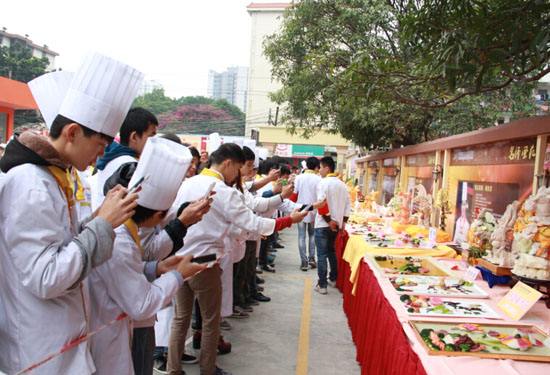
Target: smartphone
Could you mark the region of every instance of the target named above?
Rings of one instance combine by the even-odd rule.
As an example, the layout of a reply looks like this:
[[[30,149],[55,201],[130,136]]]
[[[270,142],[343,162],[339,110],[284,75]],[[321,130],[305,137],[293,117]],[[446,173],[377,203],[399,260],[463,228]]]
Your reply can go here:
[[[208,199],[216,184],[216,183],[217,182],[213,181],[208,188],[206,193],[203,198],[204,199]]]
[[[131,194],[137,191],[142,184],[149,178],[149,175],[141,177],[128,191],[128,194]]]
[[[282,186],[285,186],[289,184],[289,181],[286,179],[281,179],[280,182]]]
[[[313,209],[314,209],[312,204],[304,204],[300,209],[300,211],[313,211]]]
[[[211,262],[216,260],[216,254],[207,254],[209,255],[198,256],[200,257],[195,257],[191,259],[191,262],[200,264],[207,263]]]

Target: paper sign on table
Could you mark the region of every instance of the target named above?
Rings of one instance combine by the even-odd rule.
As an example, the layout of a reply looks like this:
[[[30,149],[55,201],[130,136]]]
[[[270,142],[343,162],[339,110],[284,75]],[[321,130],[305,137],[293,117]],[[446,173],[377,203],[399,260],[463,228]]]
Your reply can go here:
[[[531,307],[541,298],[542,294],[536,290],[521,282],[519,282],[498,302],[497,306],[510,318],[514,320],[520,320]]]
[[[471,282],[475,281],[479,277],[481,273],[479,269],[475,267],[471,266],[469,266],[464,275],[464,280]]]

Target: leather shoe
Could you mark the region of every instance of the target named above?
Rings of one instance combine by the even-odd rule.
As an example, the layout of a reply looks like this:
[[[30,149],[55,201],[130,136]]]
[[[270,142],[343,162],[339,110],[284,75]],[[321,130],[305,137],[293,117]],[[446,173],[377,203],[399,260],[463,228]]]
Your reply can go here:
[[[255,294],[253,298],[258,301],[261,302],[267,302],[271,301],[271,298],[264,295],[260,292],[259,292]]]

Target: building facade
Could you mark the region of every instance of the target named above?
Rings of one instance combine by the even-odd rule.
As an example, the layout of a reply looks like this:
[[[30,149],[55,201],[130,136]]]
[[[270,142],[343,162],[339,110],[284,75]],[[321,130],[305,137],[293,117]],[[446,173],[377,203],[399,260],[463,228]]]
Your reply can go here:
[[[44,57],[48,59],[49,63],[47,70],[55,70],[55,57],[59,55],[59,54],[53,51],[46,45],[41,46],[36,44],[30,40],[28,35],[22,36],[21,35],[8,33],[5,27],[0,30],[0,46],[5,47],[10,47],[18,43],[31,49],[33,57],[40,58]]]
[[[344,164],[344,157],[347,151],[349,142],[340,135],[321,131],[309,138],[301,137],[299,131],[293,135],[289,134],[280,120],[283,110],[270,100],[269,93],[278,90],[281,86],[271,75],[272,67],[263,52],[263,44],[266,37],[279,31],[285,10],[290,7],[292,3],[252,3],[246,7],[251,19],[250,62],[248,85],[248,98],[245,136],[254,138],[269,150],[271,154],[299,160],[311,156],[321,157],[325,155],[337,156],[337,160],[340,170]]]
[[[207,95],[211,98],[216,99],[225,99],[230,103],[239,107],[245,114],[247,110],[247,105],[248,67],[229,67],[226,71],[219,73],[212,70],[209,71]]]

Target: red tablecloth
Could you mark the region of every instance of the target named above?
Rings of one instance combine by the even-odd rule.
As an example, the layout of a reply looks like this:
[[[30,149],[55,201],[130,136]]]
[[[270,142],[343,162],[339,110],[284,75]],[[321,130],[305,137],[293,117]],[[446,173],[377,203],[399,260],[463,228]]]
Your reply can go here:
[[[351,271],[348,263],[342,259],[348,236],[346,232],[340,232],[337,237],[335,247],[338,259],[338,274],[337,285],[344,296],[343,305],[357,350],[356,358],[362,368],[362,374],[397,374],[401,375],[416,374],[425,375],[426,373],[418,357],[411,347],[394,310],[386,299],[374,275],[366,263],[361,261],[359,283],[355,296],[351,295],[352,285],[349,280]]]

